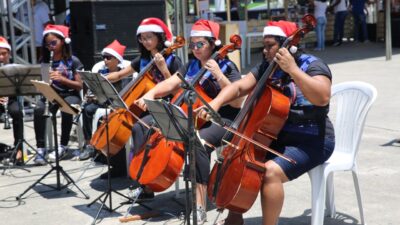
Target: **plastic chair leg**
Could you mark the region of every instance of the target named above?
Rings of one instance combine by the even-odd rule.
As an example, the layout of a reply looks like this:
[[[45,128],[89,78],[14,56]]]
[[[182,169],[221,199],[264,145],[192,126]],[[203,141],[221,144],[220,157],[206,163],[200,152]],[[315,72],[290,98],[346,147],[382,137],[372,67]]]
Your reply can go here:
[[[324,174],[323,166],[318,166],[309,171],[309,175],[311,180],[312,194],[312,206],[311,225],[322,225],[324,220],[324,212],[326,189],[326,181],[324,178]]]
[[[328,174],[326,185],[327,185],[326,194],[326,207],[328,216],[332,218],[336,215],[336,211],[334,197],[334,185],[333,174],[332,172],[329,176]]]
[[[356,195],[357,195],[357,199],[360,215],[361,220],[361,224],[363,224],[365,225],[364,215],[362,203],[360,187],[359,188],[358,176],[356,171],[352,171],[353,179],[355,187]]]

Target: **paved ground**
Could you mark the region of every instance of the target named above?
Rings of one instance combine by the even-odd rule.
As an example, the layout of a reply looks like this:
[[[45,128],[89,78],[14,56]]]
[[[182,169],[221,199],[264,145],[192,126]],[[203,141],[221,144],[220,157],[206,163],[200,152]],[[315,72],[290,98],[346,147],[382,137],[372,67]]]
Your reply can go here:
[[[395,141],[400,135],[400,97],[398,93],[400,81],[400,49],[394,49],[394,54],[391,61],[385,61],[384,43],[355,44],[347,43],[337,48],[328,47],[324,52],[314,52],[328,62],[334,75],[334,84],[346,81],[359,80],[373,84],[378,90],[378,98],[368,116],[362,140],[358,159],[359,165],[359,175],[364,206],[366,222],[371,225],[395,225],[400,224],[400,144]],[[29,165],[30,173],[17,169],[11,169],[6,171],[5,175],[0,175],[0,224],[9,225],[68,225],[91,224],[100,206],[98,200],[90,207],[86,206],[104,191],[107,183],[96,178],[107,169],[101,165],[91,165],[88,161],[80,162],[68,160],[62,160],[61,164],[65,170],[77,183],[82,190],[90,195],[89,201],[73,185],[61,190],[42,193],[39,191],[50,190],[45,185],[39,184],[25,194],[21,202],[16,201],[15,197],[19,195],[46,172],[50,169],[50,166],[36,167]],[[286,199],[280,219],[279,225],[303,225],[310,224],[310,197],[311,193],[309,177],[305,175],[296,180],[285,185]],[[350,173],[337,173],[335,177],[336,200],[337,214],[335,218],[325,218],[325,225],[346,225],[361,224],[352,181]],[[184,196],[182,192],[177,199],[173,187],[167,191],[157,194],[155,200],[149,203],[148,206],[170,213],[152,220],[131,222],[126,224],[184,224],[175,216],[184,209]],[[103,225],[120,224],[117,218],[125,215],[129,205],[124,205],[112,213],[102,210],[98,223]],[[251,210],[245,214],[245,224],[250,225],[261,224],[261,207],[258,199]],[[115,189],[126,195],[130,180],[124,179],[112,179],[112,184]],[[12,144],[12,131],[1,129],[0,142]],[[34,136],[31,122],[27,122],[25,128],[27,141],[34,145]],[[114,193],[112,195],[113,207],[117,206],[126,199]],[[208,211],[209,225],[213,221],[217,213],[210,204]],[[56,173],[52,173],[44,180],[45,184],[56,184]],[[146,212],[144,208],[140,206],[134,206],[130,213]],[[180,191],[183,191],[184,183],[180,181]],[[76,148],[77,143],[71,143],[71,148]],[[254,55],[253,63],[258,56]],[[249,66],[244,71],[250,70]]]

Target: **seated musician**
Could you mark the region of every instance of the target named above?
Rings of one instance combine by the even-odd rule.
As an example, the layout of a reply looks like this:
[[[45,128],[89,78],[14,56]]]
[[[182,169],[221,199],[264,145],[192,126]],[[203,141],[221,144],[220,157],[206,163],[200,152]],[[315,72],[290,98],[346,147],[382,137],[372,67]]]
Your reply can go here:
[[[92,69],[92,72],[101,74],[105,76],[110,73],[119,71],[125,68],[123,56],[126,48],[126,46],[122,45],[116,40],[115,40],[104,48],[101,53],[103,60],[95,64]],[[79,160],[86,160],[95,154],[95,149],[89,143],[92,137],[92,125],[94,115],[98,108],[105,108],[97,102],[95,97],[89,89],[85,97],[86,102],[83,106],[82,112],[83,126],[83,131],[85,142],[85,146],[83,152],[79,156]],[[122,80],[112,83],[118,92],[121,91],[123,87]]]
[[[0,97],[0,104],[7,104],[8,110],[9,113],[12,119],[12,123],[14,139],[14,147],[17,147],[18,141],[22,140],[23,136],[22,131],[19,127],[19,124],[23,124],[23,117],[22,108],[21,110],[18,103],[16,97]],[[0,67],[5,66],[10,64],[10,55],[11,47],[7,40],[4,37],[0,36]],[[19,148],[15,156],[16,162],[21,162],[22,160],[22,152]]]
[[[194,57],[179,71],[189,83],[202,68],[207,68],[207,71],[199,82],[200,86],[209,97],[213,98],[217,96],[220,91],[232,82],[240,79],[240,74],[235,64],[228,59],[218,60],[211,58],[212,54],[220,49],[219,31],[220,29],[219,24],[211,21],[203,20],[198,20],[193,26],[190,35],[190,42],[189,47],[192,51]],[[196,191],[197,197],[197,215],[198,223],[201,224],[206,221],[206,204],[205,200],[208,178],[210,171],[210,154],[214,149],[208,146],[200,147],[196,145],[196,177],[197,187]],[[170,94],[178,90],[182,81],[177,75],[173,75],[172,77],[160,83],[135,103],[145,111],[147,107],[143,99],[150,99],[161,98]],[[208,122],[200,128],[199,133],[200,137],[208,143],[216,147],[218,147],[222,138],[225,133],[224,129],[210,122]],[[142,124],[136,123],[133,128],[134,152],[139,150],[146,141],[145,138],[148,131]],[[224,120],[228,123],[234,119],[240,108],[241,101],[237,100],[219,109],[219,112]],[[151,191],[145,188],[143,193],[150,195]],[[149,122],[152,118],[148,116],[142,120]]]
[[[173,37],[170,31],[163,21],[157,18],[147,18],[142,20],[137,30],[137,39],[140,56],[136,57],[129,65],[118,71],[109,73],[106,77],[109,81],[114,83],[119,81],[131,74],[142,71],[151,60],[154,59],[155,65],[149,72],[152,76],[153,80],[157,83],[169,77],[179,69],[182,65],[180,58],[173,53],[165,58],[160,54],[162,50],[170,45]],[[126,164],[122,157],[119,159],[113,159],[112,161],[115,166],[112,166],[111,173],[111,177],[121,176],[121,170],[114,170],[113,168],[117,166],[117,164]]]
[[[43,33],[42,48],[42,57],[40,61],[43,63],[50,63],[50,70],[49,78],[51,83],[51,87],[69,104],[74,104],[79,105],[81,102],[80,91],[83,87],[83,83],[77,70],[81,70],[83,66],[79,59],[72,55],[70,45],[69,28],[62,25],[47,25]],[[34,126],[38,150],[38,154],[35,160],[35,164],[45,164],[44,158],[47,151],[45,148],[45,128],[46,124],[45,105],[45,100],[43,97],[37,104],[36,108],[34,110]],[[67,113],[61,112],[61,139],[57,150],[60,157],[66,152],[67,147],[70,137],[70,133],[72,128],[73,116]],[[58,105],[49,103],[49,111],[53,114],[57,112],[59,108]],[[48,155],[49,161],[55,161],[55,150]],[[51,59],[51,52],[53,52],[53,56]]]
[[[104,48],[101,53],[103,60],[95,64],[92,69],[92,72],[100,73],[104,76],[110,73],[119,71],[126,67],[125,62],[130,62],[123,59],[126,46],[122,45],[116,40],[115,40]],[[98,108],[106,108],[98,103],[90,90],[89,89],[85,97],[86,101],[83,106],[82,113],[83,127],[83,131],[85,142],[84,150],[79,155],[79,160],[86,160],[95,155],[95,148],[89,144],[92,137],[93,126],[92,128],[94,114],[95,114]],[[110,159],[111,173],[111,177],[119,177],[126,176],[125,151],[120,151]],[[112,84],[118,92],[122,90],[125,80],[120,80]],[[100,162],[106,163],[106,158],[102,155],[100,155],[94,159]],[[107,179],[108,175],[108,171],[100,175],[99,179]]]
[[[289,97],[291,104],[288,118],[276,141],[272,143],[271,148],[298,162],[294,164],[272,154],[267,154],[265,165],[266,171],[264,175],[261,190],[261,198],[263,217],[262,225],[276,225],[283,205],[284,196],[283,183],[297,178],[314,167],[323,163],[329,158],[333,151],[335,143],[334,132],[332,124],[327,116],[329,108],[332,75],[329,68],[322,60],[299,51],[292,55],[287,48],[280,48],[286,38],[297,29],[295,24],[288,21],[270,22],[268,26],[264,28],[264,39],[263,60],[257,65],[242,79],[226,87],[210,104],[213,109],[218,110],[229,102],[240,96],[245,96],[252,91],[268,66],[273,60],[279,65],[279,69],[272,75],[272,79],[282,79],[284,94]],[[244,223],[242,216],[231,211],[226,219],[217,223],[219,224],[239,225]],[[201,118],[211,118],[203,109],[200,113]]]

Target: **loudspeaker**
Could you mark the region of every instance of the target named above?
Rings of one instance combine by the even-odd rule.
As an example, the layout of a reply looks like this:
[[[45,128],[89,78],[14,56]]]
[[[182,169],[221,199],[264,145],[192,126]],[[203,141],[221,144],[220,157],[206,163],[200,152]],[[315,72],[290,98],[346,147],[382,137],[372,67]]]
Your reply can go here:
[[[110,1],[102,0],[71,0],[70,4],[71,22],[70,26],[72,51],[83,63],[86,70],[90,70],[95,63],[101,59],[101,50],[115,39],[127,47],[124,58],[130,60],[139,54],[136,39],[136,31],[139,24],[144,18],[151,17],[156,17],[165,21],[166,10],[165,9],[165,0],[122,0]]]

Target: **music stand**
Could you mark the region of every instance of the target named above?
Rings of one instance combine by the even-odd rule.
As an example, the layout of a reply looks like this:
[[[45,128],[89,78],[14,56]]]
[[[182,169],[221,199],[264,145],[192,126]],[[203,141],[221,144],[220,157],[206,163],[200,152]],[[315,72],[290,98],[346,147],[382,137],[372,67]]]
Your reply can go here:
[[[41,73],[39,65],[29,66],[17,64],[8,64],[0,68],[0,84],[1,96],[16,97],[18,104],[19,110],[23,113],[23,101],[22,96],[31,95],[36,95],[40,94],[36,89],[30,82],[32,80],[41,80]],[[24,143],[28,146],[37,154],[37,150],[27,142],[24,137],[24,127],[23,123],[19,123],[19,130],[22,134],[22,138],[18,139],[17,143],[15,147],[10,156],[11,159],[16,156],[18,150],[22,150],[22,163],[25,164],[24,160]],[[4,175],[6,170],[11,168],[11,164],[6,167],[2,168],[4,169],[2,173]],[[14,166],[14,168],[18,168],[30,172],[28,169]]]
[[[54,189],[59,190],[67,187],[71,183],[84,195],[87,200],[89,197],[83,190],[79,188],[75,182],[64,170],[60,165],[59,160],[58,145],[57,134],[56,113],[55,112],[51,115],[53,127],[54,141],[56,161],[55,159],[56,165],[54,166],[50,163],[51,169],[35,182],[24,191],[24,192],[15,198],[19,201],[21,201],[23,195],[26,193],[37,184],[41,182],[44,178],[50,174],[51,172],[56,171],[56,175],[57,183],[56,187],[42,183],[42,184]],[[61,97],[57,93],[49,84],[43,81],[36,81],[32,80],[31,82],[37,89],[40,92],[47,98],[50,103],[58,105],[60,110],[64,112],[69,114],[76,115],[79,111],[79,109],[75,107],[70,105]],[[67,181],[67,184],[61,186],[60,179],[60,172]]]
[[[118,94],[118,93],[114,87],[105,77],[98,73],[94,73],[87,71],[80,71],[81,78],[84,82],[97,98],[98,102],[106,107],[117,108],[123,108],[129,110],[125,103]],[[106,109],[105,121],[107,144],[107,153],[106,157],[107,161],[107,176],[108,174],[107,190],[86,206],[90,207],[95,202],[99,200],[102,203],[94,219],[92,224],[96,224],[95,223],[101,211],[104,207],[110,212],[111,212],[121,207],[123,204],[115,208],[112,208],[112,192],[113,192],[131,201],[132,199],[113,189],[111,185],[110,163],[109,144],[109,132],[108,128],[109,123],[107,110]],[[109,198],[109,207],[106,206],[105,203]]]
[[[192,107],[195,97],[194,93],[191,91],[186,91],[185,96],[185,101],[188,106],[188,115],[183,112],[181,108],[162,99],[156,100],[145,100],[148,110],[157,124],[165,138],[168,140],[183,142],[185,147],[185,191],[186,195],[185,214],[185,218],[188,225],[190,225],[190,217],[189,215],[190,211],[189,204],[190,206],[189,187],[189,180],[191,181],[192,195],[192,202],[193,224],[197,225],[197,216],[196,193],[195,149],[195,145],[203,146],[195,133],[193,121],[193,112]]]

